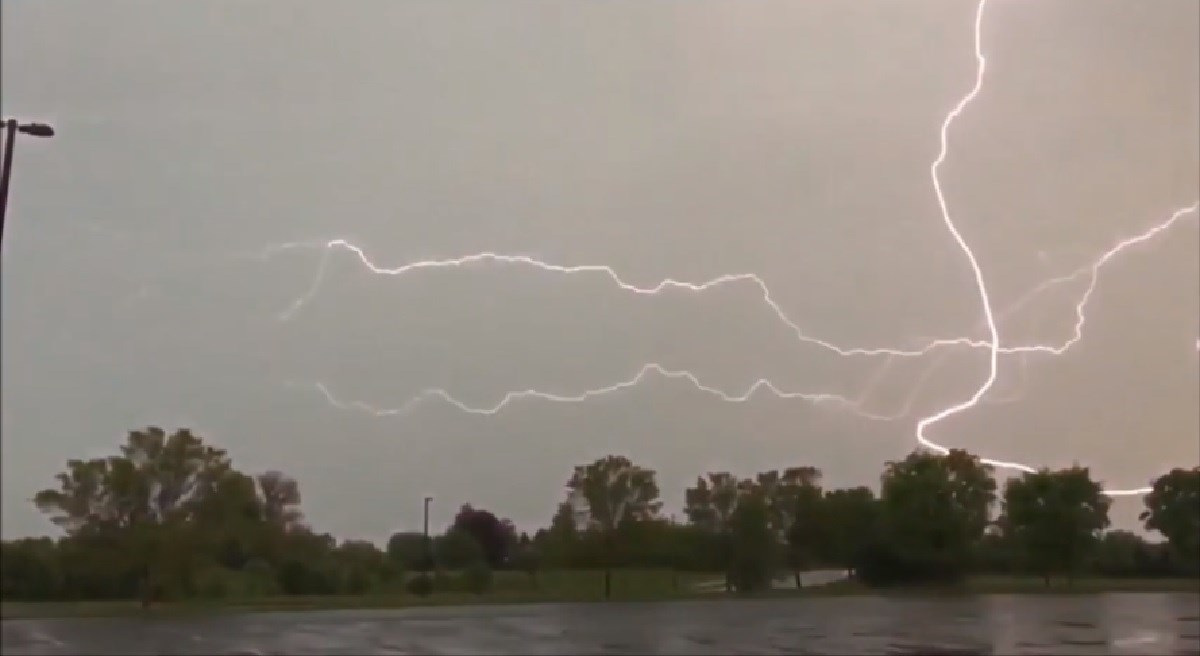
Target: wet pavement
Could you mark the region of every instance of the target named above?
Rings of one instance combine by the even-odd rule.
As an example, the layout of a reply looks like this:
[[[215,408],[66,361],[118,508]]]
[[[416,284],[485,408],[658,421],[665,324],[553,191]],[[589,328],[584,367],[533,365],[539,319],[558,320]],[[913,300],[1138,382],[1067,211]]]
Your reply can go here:
[[[1200,654],[1200,594],[1112,594],[1089,596],[1005,595],[935,599],[851,597],[774,600],[723,600],[656,603],[606,603],[264,613],[166,619],[127,618],[8,620],[0,624],[3,654],[583,654],[838,654]]]

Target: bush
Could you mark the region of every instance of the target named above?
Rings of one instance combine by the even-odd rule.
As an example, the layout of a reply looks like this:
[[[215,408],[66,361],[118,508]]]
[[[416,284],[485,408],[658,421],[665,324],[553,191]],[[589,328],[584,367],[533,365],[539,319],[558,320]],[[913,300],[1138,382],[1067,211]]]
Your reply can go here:
[[[491,569],[485,561],[481,560],[477,560],[466,568],[463,574],[465,586],[467,590],[476,594],[481,594],[487,591],[491,588],[493,581],[493,574]]]
[[[433,580],[426,574],[422,573],[410,579],[406,585],[406,590],[411,594],[424,597],[430,595],[433,591]]]

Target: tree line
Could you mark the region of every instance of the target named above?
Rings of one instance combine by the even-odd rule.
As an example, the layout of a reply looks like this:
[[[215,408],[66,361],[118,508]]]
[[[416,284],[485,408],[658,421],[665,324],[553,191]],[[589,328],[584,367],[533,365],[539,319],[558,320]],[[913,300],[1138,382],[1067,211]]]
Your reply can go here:
[[[877,493],[869,487],[824,489],[819,469],[805,465],[739,478],[727,472],[707,473],[686,489],[682,521],[664,517],[655,472],[621,456],[608,456],[575,468],[565,484],[565,497],[546,527],[529,536],[490,511],[464,504],[444,534],[396,533],[382,549],[369,541],[342,540],[317,532],[305,523],[297,481],[276,470],[251,475],[235,469],[228,454],[185,429],[169,434],[155,427],[131,432],[113,457],[69,461],[52,486],[36,494],[32,502],[64,533],[60,538],[28,538],[4,542],[0,554],[0,591],[6,600],[138,599],[142,601],[263,596],[398,593],[427,594],[438,590],[487,591],[497,570],[521,571],[536,590],[540,571],[568,569],[603,569],[607,596],[614,568],[660,568],[722,575],[728,590],[753,591],[766,588],[777,575],[791,575],[799,588],[802,570],[838,567],[868,586],[957,583],[973,572],[1071,578],[1086,576],[1200,576],[1200,467],[1174,469],[1159,476],[1143,499],[1145,529],[1166,539],[1152,543],[1131,532],[1108,530],[1110,500],[1086,467],[1036,471],[1007,480],[1000,490],[992,468],[964,450],[941,455],[919,451],[884,466]]]

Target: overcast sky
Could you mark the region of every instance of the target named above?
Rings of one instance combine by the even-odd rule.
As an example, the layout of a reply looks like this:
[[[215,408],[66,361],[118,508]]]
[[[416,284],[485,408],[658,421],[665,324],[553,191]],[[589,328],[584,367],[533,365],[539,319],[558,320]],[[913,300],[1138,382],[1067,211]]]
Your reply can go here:
[[[874,484],[883,462],[912,449],[916,420],[970,396],[986,375],[986,354],[964,349],[917,359],[843,358],[797,340],[749,283],[647,296],[624,292],[601,274],[562,275],[497,263],[375,277],[344,250],[332,253],[319,292],[288,322],[277,316],[312,285],[323,251],[311,248],[248,256],[277,243],[348,238],[384,266],[487,250],[532,255],[557,264],[607,264],[634,285],[757,272],[780,305],[808,334],[840,345],[912,347],[938,337],[985,336],[970,269],[940,218],[928,175],[944,114],[973,84],[972,3],[960,1],[660,2],[33,2],[3,3],[3,113],[54,122],[54,140],[19,142],[3,256],[3,535],[48,533],[50,525],[27,500],[72,458],[111,454],[128,429],[192,427],[252,472],[275,467],[299,478],[307,516],[318,530],[373,539],[420,526],[421,495],[434,495],[434,525],[443,525],[463,501],[486,507],[530,530],[548,522],[573,465],[616,452],[658,471],[668,510],[679,511],[684,485],[705,470],[757,471],[808,463],[824,470],[828,485]],[[1118,240],[1141,232],[1200,196],[1200,5],[1193,0],[1015,0],[990,2],[983,21],[987,72],[983,91],[954,126],[943,178],[950,210],[978,255],[998,309],[1040,282],[1087,264]],[[1103,267],[1080,342],[1064,355],[1004,359],[992,403],[935,426],[930,436],[986,455],[1057,467],[1087,463],[1111,486],[1138,486],[1172,465],[1196,465],[1200,399],[1196,341],[1200,328],[1200,234],[1194,214]],[[332,408],[311,384],[321,382],[341,399],[395,407],[427,387],[443,387],[471,405],[493,405],[508,391],[532,388],[570,395],[631,378],[647,361],[694,372],[705,384],[738,394],[762,376],[784,389],[866,396],[866,411],[895,414],[935,362],[907,417],[874,422],[837,407],[761,395],[736,405],[662,377],[579,405],[520,400],[493,416],[472,416],[432,399],[403,416],[383,417]],[[1041,295],[1001,324],[1006,343],[1062,342],[1071,336],[1082,279]],[[1140,502],[1129,499],[1113,511],[1129,527]]]

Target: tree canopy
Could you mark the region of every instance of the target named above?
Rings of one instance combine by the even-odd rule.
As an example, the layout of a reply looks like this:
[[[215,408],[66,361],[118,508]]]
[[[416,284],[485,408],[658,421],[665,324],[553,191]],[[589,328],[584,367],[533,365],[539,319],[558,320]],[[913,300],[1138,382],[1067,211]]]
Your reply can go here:
[[[1087,468],[1073,467],[1058,471],[1042,470],[1009,480],[1004,491],[1003,514],[999,522],[1003,530],[1028,560],[1029,565],[1044,576],[1048,584],[1051,574],[1072,574],[1078,571],[1095,548],[1101,533],[1109,524],[1108,511],[1112,501],[1105,496],[1099,483],[1092,480]]]
[[[1178,556],[1190,564],[1196,571],[1200,571],[1200,466],[1189,469],[1175,468],[1159,477],[1154,482],[1150,493],[1144,497],[1145,510],[1140,515],[1147,529],[1157,531],[1166,537]]]
[[[397,531],[382,548],[366,540],[339,540],[306,525],[298,481],[277,470],[249,474],[236,469],[227,453],[184,428],[170,434],[154,426],[129,433],[112,456],[71,461],[33,501],[62,532],[62,537],[13,540],[0,544],[0,589],[6,599],[48,600],[138,598],[142,600],[332,594],[425,593],[448,589],[483,594],[494,585],[493,570],[516,569],[532,589],[542,585],[542,569],[603,569],[606,594],[610,592],[613,568],[652,568],[723,575],[727,585],[746,592],[766,588],[778,572],[790,570],[799,586],[802,570],[842,567],[868,585],[957,581],[970,572],[1052,574],[1103,573],[1110,576],[1196,576],[1200,540],[1200,468],[1170,470],[1158,478],[1145,500],[1145,528],[1169,540],[1160,545],[1125,531],[1107,531],[1109,500],[1084,467],[1038,472],[1008,480],[996,522],[991,515],[997,487],[991,468],[963,450],[941,455],[919,451],[885,465],[877,496],[869,487],[823,489],[821,472],[812,466],[771,469],[748,476],[710,471],[683,491],[683,522],[664,517],[655,470],[614,454],[574,468],[566,484],[567,499],[557,505],[546,527],[518,537],[517,527],[497,513],[465,502],[448,528],[428,541],[422,532]]]

